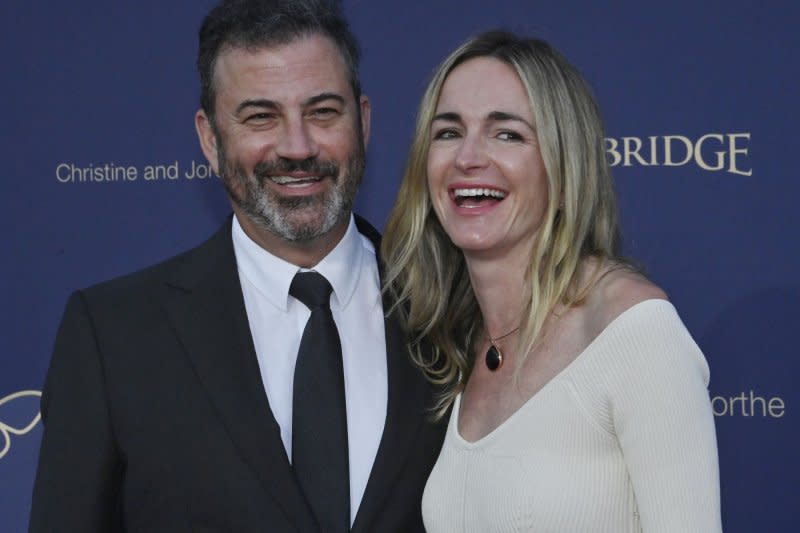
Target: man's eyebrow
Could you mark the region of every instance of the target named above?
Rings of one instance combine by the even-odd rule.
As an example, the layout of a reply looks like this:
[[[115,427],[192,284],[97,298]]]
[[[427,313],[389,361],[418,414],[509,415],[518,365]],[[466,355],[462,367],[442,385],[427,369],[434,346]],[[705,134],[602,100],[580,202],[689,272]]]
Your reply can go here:
[[[507,112],[499,111],[493,111],[488,114],[487,118],[491,121],[514,121],[521,122],[527,126],[532,130],[534,130],[533,125],[529,123],[526,119],[516,114]]]
[[[236,109],[236,113],[237,115],[245,109],[249,108],[278,109],[279,105],[275,102],[271,100],[267,99],[248,99],[239,104]]]
[[[246,99],[237,106],[236,111],[237,115],[247,108],[255,108],[275,110],[279,109],[280,105],[275,101],[267,99]],[[310,106],[328,100],[334,100],[343,105],[345,104],[345,100],[341,95],[334,93],[321,93],[310,98],[304,102],[304,106]]]
[[[308,99],[304,104],[306,106],[310,106],[328,100],[334,100],[343,105],[345,104],[345,99],[340,95],[336,93],[326,92],[314,96]]]

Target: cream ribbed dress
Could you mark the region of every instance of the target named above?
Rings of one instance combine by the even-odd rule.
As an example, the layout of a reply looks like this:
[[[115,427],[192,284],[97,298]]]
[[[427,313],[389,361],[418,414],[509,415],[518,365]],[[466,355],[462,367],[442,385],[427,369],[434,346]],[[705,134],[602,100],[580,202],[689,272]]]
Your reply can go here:
[[[495,430],[476,442],[465,441],[456,430],[461,398],[455,401],[443,448],[427,483],[421,506],[428,533],[557,532],[626,532],[709,533],[721,531],[717,451],[712,411],[707,390],[709,371],[705,359],[670,303],[664,300],[648,300],[635,305],[619,316],[567,367]]]

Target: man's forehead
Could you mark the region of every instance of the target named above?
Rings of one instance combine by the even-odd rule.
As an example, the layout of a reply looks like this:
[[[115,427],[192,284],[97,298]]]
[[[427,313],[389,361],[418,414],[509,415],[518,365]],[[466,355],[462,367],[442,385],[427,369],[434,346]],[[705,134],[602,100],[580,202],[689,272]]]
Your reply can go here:
[[[301,76],[322,75],[335,78],[347,79],[346,66],[339,50],[330,38],[317,34],[295,38],[289,42],[253,47],[228,46],[221,50],[216,62],[214,75],[217,82],[231,77],[267,75],[271,78],[280,79],[287,76],[292,77]]]

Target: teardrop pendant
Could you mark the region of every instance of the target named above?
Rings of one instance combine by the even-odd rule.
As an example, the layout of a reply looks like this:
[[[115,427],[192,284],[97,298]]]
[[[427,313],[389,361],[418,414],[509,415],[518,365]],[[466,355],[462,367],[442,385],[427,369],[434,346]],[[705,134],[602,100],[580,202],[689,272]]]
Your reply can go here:
[[[489,348],[486,353],[485,359],[485,363],[488,369],[493,372],[500,368],[503,363],[503,356],[499,349],[492,344]]]

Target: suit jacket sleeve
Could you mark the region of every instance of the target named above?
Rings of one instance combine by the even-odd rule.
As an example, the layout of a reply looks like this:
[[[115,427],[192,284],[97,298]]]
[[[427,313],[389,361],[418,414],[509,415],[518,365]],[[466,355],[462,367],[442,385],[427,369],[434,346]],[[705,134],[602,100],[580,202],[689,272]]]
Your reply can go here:
[[[119,515],[116,511],[120,489],[122,462],[114,441],[105,389],[104,372],[91,318],[84,296],[77,291],[69,299],[59,330],[42,397],[41,408],[44,430],[33,496],[30,532],[72,531],[88,533],[114,530]]]

